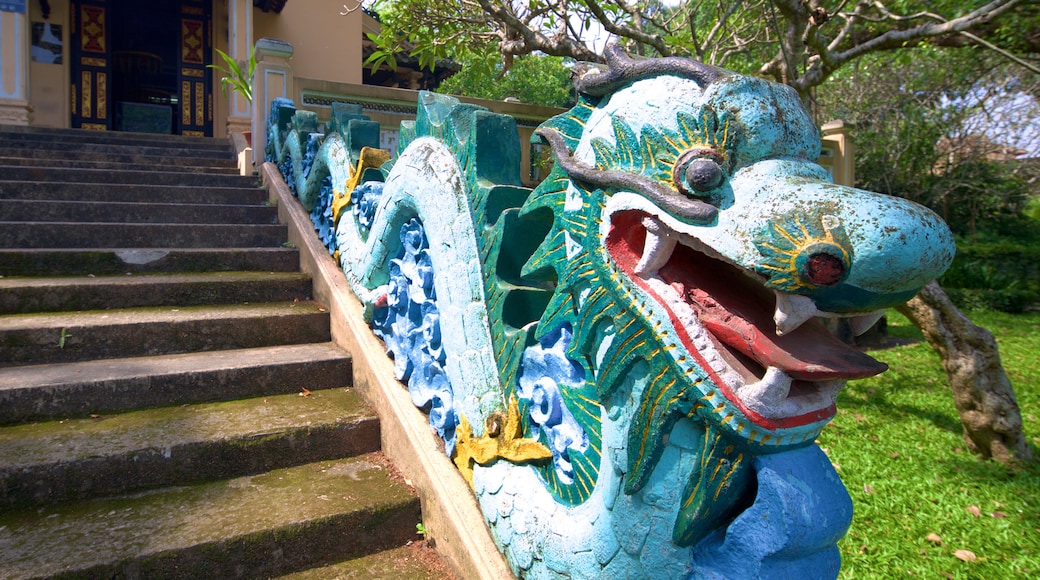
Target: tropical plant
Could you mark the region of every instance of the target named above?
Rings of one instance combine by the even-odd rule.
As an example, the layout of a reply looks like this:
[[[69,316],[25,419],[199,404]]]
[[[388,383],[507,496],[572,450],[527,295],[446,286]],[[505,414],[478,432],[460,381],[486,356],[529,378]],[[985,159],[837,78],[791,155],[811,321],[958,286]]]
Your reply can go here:
[[[217,64],[211,64],[207,67],[220,71],[223,75],[220,80],[223,95],[227,98],[229,84],[232,91],[240,93],[249,103],[252,103],[253,87],[253,78],[257,63],[253,49],[250,47],[247,60],[236,60],[226,53],[219,49],[215,49],[224,62],[224,66]]]

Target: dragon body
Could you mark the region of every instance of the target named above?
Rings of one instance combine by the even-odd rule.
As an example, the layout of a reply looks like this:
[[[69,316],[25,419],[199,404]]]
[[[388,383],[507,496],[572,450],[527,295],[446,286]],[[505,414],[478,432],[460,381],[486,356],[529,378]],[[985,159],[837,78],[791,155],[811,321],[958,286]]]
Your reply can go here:
[[[904,302],[945,269],[953,255],[952,235],[936,215],[904,200],[835,185],[819,164],[820,134],[791,89],[678,58],[636,62],[611,49],[607,67],[578,70],[578,105],[541,125],[537,134],[556,154],[551,174],[534,191],[519,186],[519,144],[513,119],[440,95],[421,93],[416,120],[403,124],[396,160],[376,151],[379,129],[356,109],[339,106],[321,135],[312,116],[281,100],[272,105],[268,158],[277,162],[365,306],[374,330],[386,343],[398,374],[471,484],[493,535],[516,574],[527,577],[708,578],[835,577],[840,563],[836,545],[851,521],[851,502],[832,466],[813,441],[835,412],[835,400],[844,381],[879,374],[885,366],[834,338],[821,320],[842,320],[856,331],[868,329],[883,308]]]

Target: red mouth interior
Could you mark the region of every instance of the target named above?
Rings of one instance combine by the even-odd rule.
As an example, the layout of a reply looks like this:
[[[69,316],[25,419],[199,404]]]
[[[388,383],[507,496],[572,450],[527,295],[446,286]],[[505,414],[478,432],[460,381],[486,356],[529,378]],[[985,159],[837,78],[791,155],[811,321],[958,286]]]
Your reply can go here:
[[[767,367],[779,368],[799,383],[864,378],[883,372],[888,366],[840,342],[818,320],[810,320],[792,332],[777,337],[773,318],[775,297],[768,289],[730,264],[679,244],[667,264],[659,269],[658,276],[671,285],[694,311],[704,326],[720,345],[731,351],[727,358],[749,383],[759,378]],[[612,215],[612,226],[606,245],[614,260],[637,284],[656,296],[634,272],[642,252],[646,231],[641,222],[646,213],[627,211]]]

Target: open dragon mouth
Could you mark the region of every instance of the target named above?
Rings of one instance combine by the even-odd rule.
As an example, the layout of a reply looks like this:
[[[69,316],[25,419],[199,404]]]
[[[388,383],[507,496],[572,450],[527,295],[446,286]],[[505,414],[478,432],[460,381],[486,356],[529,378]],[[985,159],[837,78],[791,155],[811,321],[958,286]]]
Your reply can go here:
[[[847,380],[869,377],[885,371],[888,366],[838,340],[813,316],[820,314],[807,298],[773,293],[753,277],[721,258],[714,257],[695,239],[676,232],[643,211],[623,210],[613,213],[605,247],[620,268],[639,287],[668,311],[676,332],[688,351],[698,357],[724,395],[753,422],[768,429],[795,427],[828,420],[834,415],[836,396]],[[709,346],[697,338],[705,333],[711,338]]]

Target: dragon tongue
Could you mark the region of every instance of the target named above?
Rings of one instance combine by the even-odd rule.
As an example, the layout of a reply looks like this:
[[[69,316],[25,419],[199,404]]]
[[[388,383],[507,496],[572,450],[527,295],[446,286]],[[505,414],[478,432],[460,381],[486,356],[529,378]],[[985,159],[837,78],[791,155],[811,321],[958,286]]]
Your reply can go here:
[[[773,319],[775,298],[771,293],[736,270],[704,262],[711,259],[697,252],[679,250],[669,264],[660,269],[659,276],[673,286],[697,314],[702,324],[722,344],[749,357],[765,369],[774,368],[782,371],[795,380],[818,381],[856,379],[875,375],[887,369],[886,365],[836,339],[818,320],[809,320],[779,337]]]

